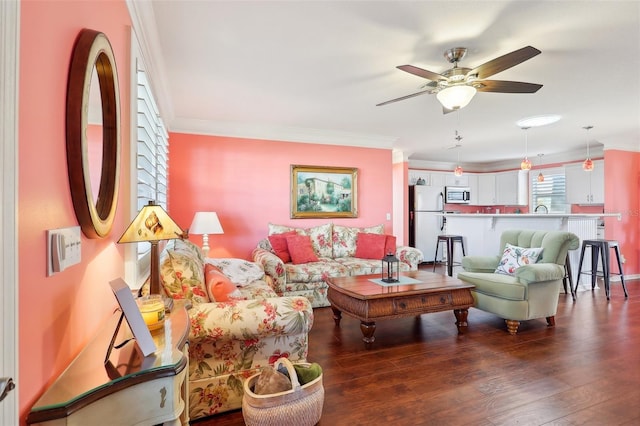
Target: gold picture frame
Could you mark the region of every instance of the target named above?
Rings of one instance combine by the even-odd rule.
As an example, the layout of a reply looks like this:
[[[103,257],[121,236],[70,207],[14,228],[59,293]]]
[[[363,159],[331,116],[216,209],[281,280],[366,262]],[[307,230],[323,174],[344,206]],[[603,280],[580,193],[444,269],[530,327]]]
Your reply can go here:
[[[358,168],[310,166],[306,165],[291,165],[291,218],[353,218],[358,217],[357,200],[357,186]]]

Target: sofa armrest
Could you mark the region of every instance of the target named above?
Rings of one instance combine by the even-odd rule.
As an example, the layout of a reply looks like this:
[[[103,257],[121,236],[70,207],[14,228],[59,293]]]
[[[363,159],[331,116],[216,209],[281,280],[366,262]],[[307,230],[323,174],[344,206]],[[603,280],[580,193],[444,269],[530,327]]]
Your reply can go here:
[[[501,260],[501,256],[464,256],[462,259],[462,266],[465,271],[472,272],[493,273]]]
[[[193,342],[200,340],[250,340],[287,335],[307,334],[313,325],[313,312],[311,304],[306,297],[294,296],[290,297],[277,297],[255,300],[240,300],[228,302],[218,302],[204,303],[194,306],[189,312],[191,326],[189,339]]]
[[[539,263],[522,266],[516,269],[515,276],[522,283],[530,284],[532,283],[559,280],[564,279],[565,272],[563,266],[552,263]]]
[[[411,271],[417,270],[419,265],[424,259],[422,251],[416,248],[407,246],[398,246],[396,252],[396,256],[400,261],[409,265]]]
[[[272,282],[270,284],[278,294],[282,295],[286,284],[286,272],[283,261],[275,254],[263,248],[258,247],[253,250],[252,255],[253,261],[261,266],[267,276],[271,277]]]

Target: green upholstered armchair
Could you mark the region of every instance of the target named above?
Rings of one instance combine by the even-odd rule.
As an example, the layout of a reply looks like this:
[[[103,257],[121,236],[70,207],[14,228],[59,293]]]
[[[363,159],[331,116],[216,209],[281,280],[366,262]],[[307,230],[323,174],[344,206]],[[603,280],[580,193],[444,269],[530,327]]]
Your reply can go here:
[[[543,248],[537,263],[525,264],[515,269],[513,275],[494,272],[502,259],[502,253],[495,256],[467,256],[462,258],[462,266],[464,270],[457,275],[460,280],[473,284],[475,288],[472,292],[475,302],[475,307],[484,311],[493,313],[505,319],[510,334],[516,334],[521,321],[545,317],[549,326],[554,326],[560,286],[565,275],[564,265],[568,250],[578,249],[580,239],[573,233],[561,231],[527,230],[506,230],[501,236],[501,246],[504,250],[507,243],[521,248]]]

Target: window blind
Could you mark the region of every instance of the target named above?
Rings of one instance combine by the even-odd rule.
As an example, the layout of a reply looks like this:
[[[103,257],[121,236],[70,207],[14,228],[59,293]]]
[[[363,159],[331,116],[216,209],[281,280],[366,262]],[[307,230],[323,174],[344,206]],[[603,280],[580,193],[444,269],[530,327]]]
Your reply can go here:
[[[538,206],[545,206],[549,213],[569,213],[569,207],[566,201],[566,183],[564,170],[560,168],[556,169],[549,169],[541,170],[545,180],[541,182],[537,181],[538,173],[531,173],[531,212],[533,213]]]
[[[136,147],[137,207],[138,211],[150,201],[154,201],[167,211],[168,187],[168,161],[169,143],[168,134],[161,118],[146,74],[143,69],[137,69],[136,75],[137,79],[137,143]],[[150,243],[142,242],[137,244],[137,276],[143,280],[148,276],[150,261]]]

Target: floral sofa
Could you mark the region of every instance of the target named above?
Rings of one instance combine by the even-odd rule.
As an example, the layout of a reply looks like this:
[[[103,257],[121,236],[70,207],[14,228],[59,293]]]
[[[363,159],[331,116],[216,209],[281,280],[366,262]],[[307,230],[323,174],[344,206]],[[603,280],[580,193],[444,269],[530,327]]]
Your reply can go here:
[[[330,306],[327,297],[327,278],[381,273],[381,258],[387,253],[383,252],[365,257],[355,257],[362,247],[365,237],[360,237],[360,247],[357,238],[363,234],[384,235],[384,225],[361,228],[338,225],[330,223],[310,228],[297,228],[279,225],[269,224],[268,237],[260,241],[252,253],[253,262],[261,265],[267,276],[271,278],[276,293],[281,296],[306,296],[311,302],[313,307]],[[316,259],[303,259],[303,263],[285,260],[273,246],[276,240],[272,237],[287,234],[308,236]],[[412,247],[402,246],[395,247],[395,237],[391,237],[395,255],[400,261],[400,271],[417,270],[418,266],[423,260],[423,255],[420,250]]]
[[[305,362],[308,350],[308,333],[313,323],[313,313],[309,300],[303,297],[279,297],[267,283],[268,279],[260,266],[246,260],[236,259],[205,259],[199,247],[186,240],[171,240],[160,254],[161,288],[166,295],[175,299],[190,299],[192,307],[188,310],[191,325],[189,337],[189,412],[191,420],[242,407],[243,381],[257,372],[261,367],[271,364],[281,356],[287,357],[293,362]],[[210,298],[209,280],[205,280],[205,271],[211,263],[239,289],[231,300],[217,302]]]

